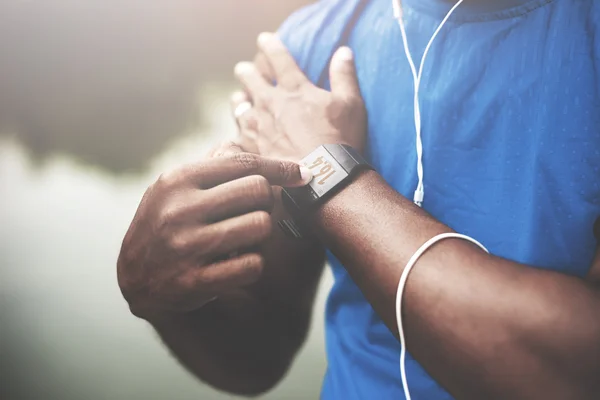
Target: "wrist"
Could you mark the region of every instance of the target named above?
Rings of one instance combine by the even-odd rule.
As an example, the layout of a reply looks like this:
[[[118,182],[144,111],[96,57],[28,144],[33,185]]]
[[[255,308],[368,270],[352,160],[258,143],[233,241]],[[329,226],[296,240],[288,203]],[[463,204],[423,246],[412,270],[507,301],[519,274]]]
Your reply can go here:
[[[340,191],[344,191],[346,186],[351,183],[363,170],[372,170],[372,168],[354,148],[345,144],[327,144],[320,146],[299,162],[313,173],[313,178],[307,186],[292,188],[285,188],[282,192],[282,200],[286,208],[293,217],[293,221],[280,221],[279,226],[287,233],[295,237],[303,237],[308,230],[303,228],[303,220],[312,213],[326,201]]]
[[[352,180],[341,190],[337,191],[327,198],[309,214],[310,220],[322,218],[325,215],[329,215],[332,210],[338,210],[341,208],[349,209],[353,206],[351,201],[349,199],[354,197],[356,192],[369,191],[373,190],[371,186],[374,181],[379,181],[381,178],[376,171],[368,169],[362,169],[355,173]]]

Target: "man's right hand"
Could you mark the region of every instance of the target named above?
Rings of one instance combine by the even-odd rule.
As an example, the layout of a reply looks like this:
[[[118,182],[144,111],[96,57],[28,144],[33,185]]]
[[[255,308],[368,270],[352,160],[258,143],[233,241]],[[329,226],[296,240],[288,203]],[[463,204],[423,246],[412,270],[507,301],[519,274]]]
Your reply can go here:
[[[271,235],[272,221],[269,213],[275,203],[271,185],[298,186],[306,184],[310,177],[302,176],[300,166],[296,163],[265,158],[254,154],[231,153],[182,167],[160,177],[145,193],[123,242],[117,265],[118,279],[121,290],[133,313],[138,317],[150,320],[176,313],[183,313],[197,309],[221,293],[253,283],[261,276],[264,261],[261,255],[251,250],[265,241]]]

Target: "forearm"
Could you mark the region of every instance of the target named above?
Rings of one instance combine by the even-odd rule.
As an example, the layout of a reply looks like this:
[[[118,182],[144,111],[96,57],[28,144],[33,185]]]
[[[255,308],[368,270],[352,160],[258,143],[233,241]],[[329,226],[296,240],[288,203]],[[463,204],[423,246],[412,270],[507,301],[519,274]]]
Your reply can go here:
[[[182,363],[193,373],[207,383],[220,389],[240,394],[256,394],[266,391],[276,384],[286,372],[297,351],[303,343],[308,329],[314,297],[324,262],[324,248],[314,241],[296,241],[286,238],[274,225],[272,238],[260,250],[266,260],[262,278],[255,285],[221,295],[214,301],[192,313],[172,317],[152,323],[163,340]],[[285,217],[282,206],[278,202],[273,211],[274,222]]]
[[[245,395],[252,395],[264,392],[273,386],[281,379],[303,339],[302,328],[295,330],[291,327],[287,327],[274,317],[255,297],[243,292],[225,296],[192,313],[170,317],[159,321],[153,321],[153,326],[176,358],[191,372],[207,384],[224,391]]]
[[[451,239],[438,243],[424,254],[409,277],[404,296],[404,322],[409,350],[439,382],[460,398],[589,398],[600,389],[597,382],[600,372],[600,296],[593,287],[580,279],[524,266],[487,254],[467,242]],[[311,224],[320,237],[344,264],[350,274],[391,331],[397,334],[394,304],[397,286],[402,270],[414,252],[429,238],[452,230],[437,221],[393,190],[375,172],[364,172],[348,187],[332,198],[314,214]]]

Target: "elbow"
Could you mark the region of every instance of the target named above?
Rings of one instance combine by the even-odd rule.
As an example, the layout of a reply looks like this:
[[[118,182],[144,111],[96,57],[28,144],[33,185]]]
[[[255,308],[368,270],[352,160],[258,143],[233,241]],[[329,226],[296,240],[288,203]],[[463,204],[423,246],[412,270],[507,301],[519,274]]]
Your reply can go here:
[[[586,339],[583,343],[579,352],[581,361],[582,367],[578,374],[579,379],[574,380],[571,384],[575,387],[580,387],[583,389],[582,398],[587,399],[598,399],[600,392],[600,310],[594,320],[590,321],[590,327]]]
[[[555,307],[528,326],[526,330],[522,331],[515,343],[516,348],[528,365],[522,372],[529,374],[529,380],[514,382],[517,395],[527,394],[527,396],[515,396],[525,398],[572,399],[597,399],[600,392],[600,297],[584,292],[577,302],[568,304],[568,307]]]
[[[571,383],[574,386],[579,386],[585,390],[584,398],[592,398],[597,399],[600,392],[600,296],[596,296],[597,301],[592,304],[587,312],[582,312],[582,317],[574,324],[576,328],[572,331],[580,333],[571,342],[574,356],[572,365],[577,365],[579,368],[573,368],[574,378]]]
[[[560,368],[556,376],[560,376],[567,393],[574,394],[568,398],[589,399],[597,399],[600,392],[600,311],[600,307],[590,312],[582,312],[581,317],[574,320],[569,330],[571,334],[563,337],[562,343],[557,343],[563,350],[565,356],[562,362],[554,364]]]

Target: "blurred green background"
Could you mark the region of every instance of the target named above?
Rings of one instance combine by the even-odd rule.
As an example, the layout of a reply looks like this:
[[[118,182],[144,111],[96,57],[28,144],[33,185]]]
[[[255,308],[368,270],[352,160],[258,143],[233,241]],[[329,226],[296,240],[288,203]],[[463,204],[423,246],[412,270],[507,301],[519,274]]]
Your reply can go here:
[[[165,169],[202,157],[212,145],[236,133],[226,101],[235,84],[230,73],[236,61],[252,58],[257,33],[275,29],[288,14],[307,1],[295,0],[151,0],[0,0],[0,329],[0,398],[4,400],[39,399],[231,399],[192,378],[170,355],[147,324],[131,316],[117,286],[115,265],[120,243],[145,188]],[[323,307],[332,276],[324,274],[308,340],[287,378],[263,399],[317,399],[326,366],[323,331]]]

